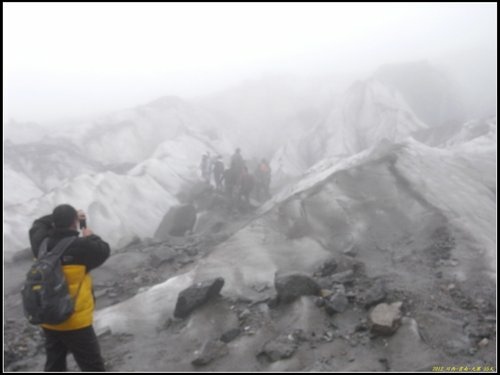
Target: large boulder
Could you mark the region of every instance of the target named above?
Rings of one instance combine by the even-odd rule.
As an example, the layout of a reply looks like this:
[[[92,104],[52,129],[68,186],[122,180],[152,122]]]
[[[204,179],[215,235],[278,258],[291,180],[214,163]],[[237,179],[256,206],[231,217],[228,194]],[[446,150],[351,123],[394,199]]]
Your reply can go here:
[[[180,292],[179,294],[174,312],[174,316],[178,318],[186,318],[191,312],[219,294],[224,284],[224,279],[220,277],[218,278],[198,283],[187,288]]]
[[[195,224],[197,215],[196,208],[192,205],[183,205],[181,206],[174,206],[167,212],[155,233],[154,237],[160,240],[167,240],[169,236],[184,236],[186,232],[191,231]]]
[[[401,323],[401,310],[402,302],[398,301],[390,304],[384,303],[377,305],[369,315],[371,324],[371,328],[372,332],[382,335],[392,335],[399,327]]]
[[[317,282],[307,275],[299,273],[287,273],[289,274],[275,275],[274,283],[279,302],[290,302],[303,295],[320,295],[321,288]]]

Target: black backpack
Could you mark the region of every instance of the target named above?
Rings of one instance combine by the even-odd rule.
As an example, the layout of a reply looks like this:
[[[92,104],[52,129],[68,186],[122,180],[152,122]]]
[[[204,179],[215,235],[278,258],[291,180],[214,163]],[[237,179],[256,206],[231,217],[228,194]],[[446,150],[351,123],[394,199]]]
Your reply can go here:
[[[33,324],[58,324],[67,320],[72,314],[74,310],[74,299],[70,296],[67,282],[62,268],[61,259],[62,255],[67,248],[75,241],[76,236],[64,238],[58,242],[51,252],[47,252],[48,238],[44,239],[40,247],[38,258],[31,267],[27,275],[25,283],[21,292],[22,296],[24,312],[27,319]]]

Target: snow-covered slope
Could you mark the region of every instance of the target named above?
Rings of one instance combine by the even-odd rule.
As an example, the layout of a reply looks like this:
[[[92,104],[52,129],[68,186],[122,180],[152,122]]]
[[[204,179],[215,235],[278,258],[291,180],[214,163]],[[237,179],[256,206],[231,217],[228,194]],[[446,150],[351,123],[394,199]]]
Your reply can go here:
[[[176,97],[164,97],[147,104],[110,114],[99,118],[89,123],[82,124],[81,130],[68,129],[55,134],[52,136],[70,139],[89,157],[104,164],[137,163],[149,158],[159,145],[163,142],[189,132],[191,128],[203,133],[206,137],[217,136],[215,129],[217,121],[213,115]]]
[[[33,198],[41,197],[44,193],[41,189],[36,186],[32,180],[28,178],[25,174],[16,170],[10,166],[4,165],[3,176],[4,200],[4,206],[8,206],[28,201]]]
[[[67,181],[82,174],[86,174],[98,172],[104,170],[101,164],[90,159],[78,149],[76,145],[67,140],[63,140],[59,141],[46,139],[46,140],[34,143],[29,143],[17,145],[7,141],[4,144],[4,169],[15,171],[15,173],[22,175],[22,179],[31,181],[26,186],[33,185],[43,192],[47,192],[52,189],[60,186]],[[9,195],[16,190],[24,191],[24,187],[12,179],[5,179],[5,188]],[[29,199],[34,196],[27,191],[25,196],[17,192],[18,199],[14,201],[9,200],[4,204],[19,203]]]
[[[89,225],[97,234],[101,234],[112,246],[123,245],[135,236],[151,237],[169,207],[178,201],[175,197],[161,186],[151,177],[146,175],[139,177],[119,175],[109,172],[93,175],[82,175],[41,197],[22,204],[5,207],[4,234],[6,256],[8,260],[15,251],[29,246],[28,230],[34,219],[51,212],[56,205],[67,202],[78,208],[84,209],[88,213]]]
[[[208,140],[202,135],[192,130],[188,133],[180,135],[174,139],[168,140],[159,145],[150,158],[138,164],[127,173],[131,176],[141,176],[145,175],[153,177],[162,186],[167,190],[177,194],[185,182],[194,182],[199,174],[199,166],[200,156],[208,151],[212,156],[219,154],[228,157],[233,150],[232,145],[224,138]]]
[[[4,174],[7,179],[5,188],[9,192],[4,200],[5,207],[4,238],[7,257],[29,245],[27,230],[35,218],[48,213],[58,204],[69,203],[88,212],[89,226],[98,233],[102,234],[114,247],[122,245],[135,236],[151,237],[170,206],[178,203],[176,196],[187,181],[192,182],[198,178],[201,155],[208,151],[213,155],[218,154],[229,156],[234,148],[225,137],[220,135],[211,127],[213,118],[177,98],[163,98],[148,105],[117,113],[91,123],[54,133],[42,142],[20,145],[7,144]]]

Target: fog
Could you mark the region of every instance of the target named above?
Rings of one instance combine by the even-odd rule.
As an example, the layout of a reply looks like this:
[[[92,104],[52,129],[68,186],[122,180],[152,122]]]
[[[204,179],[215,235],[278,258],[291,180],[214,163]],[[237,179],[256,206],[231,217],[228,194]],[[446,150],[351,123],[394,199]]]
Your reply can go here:
[[[355,80],[367,77],[382,64],[421,60],[426,60],[442,65],[452,72],[474,98],[486,91],[492,96],[495,92],[496,72],[496,4],[152,4],[11,4],[4,4],[4,120],[31,121],[44,124],[83,118],[135,106],[166,95],[174,95],[184,98],[200,98],[238,85],[245,81],[275,76],[297,78],[307,82],[331,82],[330,90],[342,89]]]
[[[43,331],[25,318],[32,316],[19,294],[46,293],[49,287],[25,282],[42,238],[79,237],[60,258],[63,271],[67,273],[76,311],[63,325],[62,338],[75,337],[69,323],[88,320],[97,333],[99,346],[104,359],[98,368],[116,372],[271,371],[316,372],[451,371],[495,371],[496,343],[497,241],[496,4],[269,4],[69,3],[23,4],[4,3],[4,290],[4,364],[6,371],[33,372],[42,370],[45,357]],[[66,202],[87,215],[83,224],[68,209],[62,218],[54,208]],[[67,370],[86,369],[74,350]],[[66,354],[49,348],[61,370]]]

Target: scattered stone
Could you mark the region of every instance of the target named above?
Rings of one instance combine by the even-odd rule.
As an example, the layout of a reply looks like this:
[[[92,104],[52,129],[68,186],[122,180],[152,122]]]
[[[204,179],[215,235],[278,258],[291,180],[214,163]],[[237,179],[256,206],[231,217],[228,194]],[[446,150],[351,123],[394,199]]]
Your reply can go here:
[[[192,257],[197,255],[198,253],[198,249],[195,247],[190,247],[186,249],[186,251],[187,255],[192,256]]]
[[[362,294],[361,299],[364,303],[365,308],[369,308],[382,301],[386,298],[387,293],[386,292],[385,283],[379,279],[366,291]]]
[[[333,295],[333,291],[326,289],[321,289],[320,294],[321,297],[326,298],[331,297],[329,296]]]
[[[166,240],[170,236],[184,236],[185,233],[192,230],[196,221],[196,208],[192,205],[184,205],[171,207],[163,219],[155,233],[154,237],[161,240]]]
[[[369,328],[368,322],[367,319],[361,319],[359,323],[355,326],[354,331],[357,332],[364,332],[368,330]]]
[[[348,304],[348,300],[344,293],[340,291],[339,291],[328,299],[325,304],[325,310],[329,315],[333,315],[335,313],[340,313],[344,312],[347,308]]]
[[[102,338],[108,336],[110,336],[112,333],[111,329],[108,327],[105,328],[105,329],[97,333],[97,337]]]
[[[495,329],[495,325],[493,324],[482,321],[475,321],[471,323],[470,323],[465,327],[464,331],[468,336],[476,338],[489,338],[494,331]]]
[[[224,284],[224,279],[220,277],[218,278],[198,283],[180,292],[177,301],[174,313],[174,316],[178,318],[185,318],[195,309],[201,306],[214,297],[218,295]]]
[[[384,303],[377,305],[369,315],[371,323],[371,329],[373,333],[384,335],[390,335],[394,333],[399,327],[401,322],[401,310],[402,302],[398,301],[390,304]]]
[[[178,260],[178,264],[182,266],[185,266],[186,265],[194,262],[194,260],[190,258],[182,258]]]
[[[97,300],[97,298],[101,298],[102,297],[108,293],[108,289],[101,289],[94,292],[94,296]]]
[[[220,358],[228,354],[228,349],[226,344],[218,340],[213,340],[206,342],[202,348],[200,352],[195,352],[196,358],[190,363],[194,366],[203,366],[208,364],[216,359]]]
[[[483,338],[478,344],[478,346],[482,348],[487,346],[489,342],[490,341],[486,338]]]
[[[293,335],[282,335],[275,339],[266,343],[258,354],[257,357],[260,359],[266,359],[270,362],[275,362],[282,359],[286,359],[292,357],[298,347],[297,338]]]
[[[251,326],[245,326],[244,329],[245,334],[250,335],[256,334],[254,333],[256,332],[252,331]]]
[[[465,337],[456,337],[458,338],[451,339],[446,342],[444,346],[444,349],[447,354],[455,356],[458,355],[464,355],[469,353],[470,349],[470,341]]]
[[[353,245],[343,250],[342,251],[343,254],[352,257],[356,257],[359,252],[360,248],[359,250],[358,246]]]
[[[329,276],[330,275],[334,273],[338,266],[338,264],[336,260],[332,258],[328,260],[319,267],[315,274],[316,274],[321,277]]]
[[[352,283],[355,279],[353,270],[348,270],[334,274],[330,277],[330,281],[333,283],[343,283],[341,284],[348,283]]]
[[[250,310],[249,309],[245,309],[238,315],[238,319],[242,321],[246,320],[251,314]]]
[[[227,343],[233,340],[241,334],[241,329],[239,328],[233,328],[223,333],[220,339],[222,342]]]
[[[174,248],[167,246],[160,246],[162,247],[153,248],[149,251],[147,252],[150,254],[151,258],[151,264],[154,264],[156,267],[164,263],[168,263],[174,261],[177,255]]]
[[[317,307],[322,307],[324,306],[326,301],[325,300],[325,299],[321,297],[317,297],[314,302]]]
[[[334,336],[333,332],[329,331],[326,331],[323,335],[323,337],[322,337],[326,342],[330,342],[333,341]]]
[[[276,275],[274,281],[275,288],[277,292],[279,301],[285,303],[290,302],[303,295],[319,295],[321,288],[310,276],[299,273],[289,273],[291,274]]]
[[[342,284],[334,284],[333,286],[334,294],[338,292],[342,292],[340,293],[346,294],[346,289],[344,285]]]
[[[270,289],[270,285],[269,285],[266,283],[259,285],[252,285],[252,289],[258,292],[259,293],[261,293],[268,289]]]

